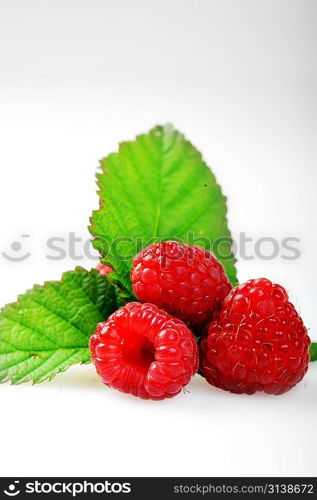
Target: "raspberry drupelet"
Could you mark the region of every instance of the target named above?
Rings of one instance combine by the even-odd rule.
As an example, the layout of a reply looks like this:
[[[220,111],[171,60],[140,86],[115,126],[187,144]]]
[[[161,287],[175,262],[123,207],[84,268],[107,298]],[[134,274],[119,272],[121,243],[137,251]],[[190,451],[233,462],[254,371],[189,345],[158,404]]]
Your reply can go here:
[[[99,263],[96,267],[96,268],[102,276],[106,276],[114,270],[109,266],[105,265],[101,263]]]

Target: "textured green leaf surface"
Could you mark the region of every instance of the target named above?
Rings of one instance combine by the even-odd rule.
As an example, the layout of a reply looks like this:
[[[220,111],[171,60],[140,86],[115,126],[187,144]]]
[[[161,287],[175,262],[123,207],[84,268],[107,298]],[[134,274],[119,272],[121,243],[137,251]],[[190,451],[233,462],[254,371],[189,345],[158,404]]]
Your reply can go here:
[[[19,297],[17,302],[5,306],[0,313],[0,382],[11,380],[14,384],[29,381],[40,382],[46,379],[51,379],[57,373],[65,370],[70,366],[77,363],[86,363],[90,361],[90,355],[88,347],[88,341],[98,322],[105,320],[116,308],[116,299],[113,286],[95,270],[87,271],[82,268],[76,268],[76,270],[64,273],[61,281],[53,282],[47,282],[42,286],[37,286]]]
[[[312,342],[314,343],[311,344],[310,353],[310,360],[313,361],[317,361],[317,343]]]
[[[153,242],[169,239],[177,239],[189,244],[198,244],[213,252],[223,263],[232,283],[236,283],[235,259],[231,252],[231,238],[226,217],[226,201],[214,176],[203,160],[196,148],[170,125],[156,127],[146,134],[138,136],[135,141],[122,143],[117,153],[111,154],[101,161],[101,173],[97,175],[100,199],[100,209],[93,212],[90,230],[94,238],[94,245],[100,252],[103,263],[107,263],[113,267],[114,271],[111,276],[122,288],[127,295],[132,294],[129,274],[133,256],[143,247]]]

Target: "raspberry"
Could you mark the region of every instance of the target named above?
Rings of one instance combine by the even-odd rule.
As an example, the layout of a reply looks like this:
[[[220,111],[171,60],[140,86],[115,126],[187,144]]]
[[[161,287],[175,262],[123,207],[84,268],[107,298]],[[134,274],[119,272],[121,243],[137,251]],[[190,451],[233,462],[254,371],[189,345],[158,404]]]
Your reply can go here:
[[[201,369],[208,382],[217,387],[236,393],[243,393],[252,394],[257,391],[263,391],[269,394],[281,394],[287,391],[297,384],[304,376],[308,368],[310,340],[302,320],[289,300],[286,290],[281,286],[263,278],[248,281],[232,290],[223,302],[223,307],[219,315],[209,326],[207,335],[202,341],[201,346],[202,350]]]
[[[158,309],[155,305],[131,302],[115,312],[105,322],[98,324],[96,331],[90,339],[90,347],[92,359],[103,382],[111,387],[144,399],[160,400],[172,397],[178,394],[196,372],[198,368],[198,349],[195,337],[183,322]]]
[[[160,308],[174,315],[188,324],[191,329],[200,328],[212,319],[213,312],[221,306],[222,301],[231,288],[229,281],[221,264],[211,253],[198,246],[190,246],[172,241],[150,245],[142,250],[133,260],[131,279],[135,296],[142,302],[150,302],[155,304]]]
[[[103,264],[101,263],[99,263],[96,267],[96,268],[102,276],[108,276],[106,275],[113,271],[111,267]]]

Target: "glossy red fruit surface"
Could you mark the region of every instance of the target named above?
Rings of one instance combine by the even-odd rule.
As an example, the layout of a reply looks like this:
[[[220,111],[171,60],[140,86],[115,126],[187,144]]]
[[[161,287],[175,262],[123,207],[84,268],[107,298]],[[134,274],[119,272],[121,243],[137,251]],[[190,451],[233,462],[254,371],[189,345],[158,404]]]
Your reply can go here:
[[[131,278],[134,295],[142,302],[152,302],[169,313],[174,315],[188,324],[190,328],[200,328],[212,319],[214,311],[220,308],[223,300],[230,290],[231,286],[221,263],[209,252],[198,246],[190,246],[172,241],[151,245],[142,250],[134,259],[131,274]]]
[[[90,340],[91,355],[97,371],[104,383],[117,390],[145,399],[161,400],[165,398],[170,398],[178,394],[196,372],[198,368],[198,349],[195,337],[183,322],[158,309],[155,305],[136,303],[131,302],[126,305],[111,315],[108,320],[98,325],[95,333]]]
[[[281,286],[263,278],[248,281],[244,284],[238,286],[231,291],[224,301],[222,309],[218,316],[209,326],[207,336],[201,341],[201,369],[208,382],[217,387],[236,393],[244,393],[251,394],[257,391],[263,391],[270,394],[281,394],[287,391],[297,384],[304,376],[308,368],[310,340],[302,320],[289,300],[286,290]]]
[[[109,266],[105,265],[101,263],[99,263],[96,267],[96,268],[99,272],[101,275],[106,276],[114,270]]]

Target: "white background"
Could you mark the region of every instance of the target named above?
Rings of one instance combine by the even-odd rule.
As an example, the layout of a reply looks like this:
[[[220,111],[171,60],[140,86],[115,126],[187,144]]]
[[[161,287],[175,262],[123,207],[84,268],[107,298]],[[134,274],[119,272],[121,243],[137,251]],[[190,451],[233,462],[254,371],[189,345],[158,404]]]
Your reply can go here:
[[[56,262],[45,258],[47,237],[65,237],[73,230],[86,241],[89,216],[98,203],[94,175],[100,158],[117,148],[118,141],[129,139],[158,123],[172,122],[202,151],[228,197],[230,226],[236,240],[242,231],[254,240],[267,235],[280,241],[287,236],[299,238],[299,260],[269,259],[238,260],[239,281],[263,275],[287,287],[313,337],[317,341],[316,296],[316,149],[312,149],[316,123],[316,2],[307,0],[168,0],[154,1],[64,0],[0,0],[0,139],[0,195],[1,251],[15,257],[29,250],[32,256],[17,264],[0,255],[1,305],[14,300],[17,294],[44,280],[59,278],[62,272],[79,264],[90,268],[97,263],[87,256],[75,262],[70,256]],[[192,475],[316,475],[316,450],[317,366],[311,366],[305,381],[284,396],[236,396],[214,389],[197,375],[185,393],[170,401],[146,402],[110,390],[100,383],[91,366],[76,367],[39,386],[1,386],[0,475]],[[9,247],[14,240],[24,244],[20,254]]]

